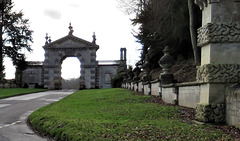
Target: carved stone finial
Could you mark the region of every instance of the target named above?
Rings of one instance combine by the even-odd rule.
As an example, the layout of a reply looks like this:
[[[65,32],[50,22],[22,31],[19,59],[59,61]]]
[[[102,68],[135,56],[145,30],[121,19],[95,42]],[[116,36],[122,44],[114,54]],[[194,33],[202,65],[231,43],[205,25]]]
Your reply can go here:
[[[128,80],[127,78],[128,82],[131,82],[133,79],[134,75],[132,69],[132,67],[129,67],[128,72],[127,70]]]
[[[96,36],[94,31],[93,33],[93,37],[92,35],[93,39],[92,43],[95,44],[96,44]]]
[[[51,36],[49,36],[48,43],[51,43],[52,39],[51,41]]]
[[[142,67],[143,67],[144,74],[142,78],[143,82],[147,82],[151,81],[150,70],[151,72],[150,68],[149,63],[150,62],[146,61],[145,62]]]
[[[69,23],[69,27],[68,27],[70,31],[69,30],[69,35],[72,35],[74,31],[72,25],[71,27],[71,23]]]
[[[134,80],[136,82],[140,80],[139,74],[141,73],[141,69],[139,68],[137,64],[136,65],[136,66],[133,71],[134,75],[133,81]]]
[[[48,41],[49,37],[47,32],[45,37],[46,41],[45,44],[48,44]]]
[[[164,55],[164,56],[160,58],[159,62],[158,62],[160,66],[161,68],[162,66],[163,71],[164,72],[160,74],[159,78],[163,84],[168,84],[173,82],[173,74],[170,73],[170,70],[171,68],[174,64],[174,59],[170,54],[171,49],[170,49],[167,45],[163,51]]]

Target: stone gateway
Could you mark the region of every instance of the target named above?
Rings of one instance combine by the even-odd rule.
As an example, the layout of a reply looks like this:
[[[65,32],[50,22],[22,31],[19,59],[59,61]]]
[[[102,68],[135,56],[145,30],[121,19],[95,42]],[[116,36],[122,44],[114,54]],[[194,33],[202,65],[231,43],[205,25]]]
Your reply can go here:
[[[81,75],[79,79],[80,84],[79,85],[79,89],[106,88],[111,88],[111,79],[117,74],[117,70],[121,67],[126,67],[126,51],[124,51],[124,56],[120,60],[108,61],[96,61],[96,53],[99,47],[96,43],[96,37],[94,33],[93,37],[93,41],[91,42],[84,40],[73,35],[73,31],[71,25],[69,27],[70,31],[68,35],[64,37],[53,42],[46,35],[46,42],[43,48],[45,51],[45,59],[41,66],[41,62],[36,63],[32,62],[29,62],[29,67],[23,72],[24,76],[23,80],[25,85],[29,86],[34,87],[33,85],[43,86],[48,89],[62,89],[61,65],[64,59],[68,57],[74,57],[78,58],[81,63],[80,70]],[[126,50],[124,47],[120,50]],[[121,57],[123,55],[121,51]]]

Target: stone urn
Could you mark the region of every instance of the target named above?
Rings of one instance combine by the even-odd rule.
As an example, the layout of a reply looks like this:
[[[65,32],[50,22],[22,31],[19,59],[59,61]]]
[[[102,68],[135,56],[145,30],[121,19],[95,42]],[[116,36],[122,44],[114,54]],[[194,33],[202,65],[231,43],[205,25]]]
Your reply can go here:
[[[165,56],[161,57],[158,63],[163,70],[163,73],[160,74],[159,79],[161,80],[162,84],[168,84],[172,83],[174,78],[173,76],[174,75],[170,73],[170,70],[171,68],[174,64],[174,59],[170,54],[171,49],[167,46],[166,46],[163,51],[164,55]]]
[[[133,80],[134,74],[132,70],[132,67],[129,68],[127,73],[128,77],[127,81],[130,82]]]
[[[133,71],[134,75],[133,81],[134,80],[136,82],[140,80],[140,77],[139,76],[141,72],[141,70],[138,66],[137,64]]]
[[[142,78],[143,82],[147,82],[151,81],[151,76],[148,74],[150,74],[150,70],[149,63],[147,60],[143,65],[143,68],[144,74]]]

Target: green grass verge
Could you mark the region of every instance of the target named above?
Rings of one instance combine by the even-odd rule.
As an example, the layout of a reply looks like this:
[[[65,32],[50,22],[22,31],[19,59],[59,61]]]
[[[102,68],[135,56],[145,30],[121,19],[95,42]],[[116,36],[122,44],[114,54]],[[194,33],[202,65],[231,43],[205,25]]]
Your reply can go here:
[[[17,88],[11,88],[7,89],[3,88],[5,89],[0,89],[0,99],[14,96],[26,94],[33,93],[35,92],[46,91],[46,89],[33,89]]]
[[[121,89],[100,89],[98,90],[91,90],[79,91],[67,97],[60,101],[44,107],[36,111],[31,115],[29,116],[29,120],[34,129],[47,136],[50,136],[57,140],[67,140],[71,141],[88,140],[231,140],[231,137],[216,129],[209,125],[194,125],[182,122],[180,118],[179,107],[163,106],[158,104],[145,102],[151,97],[147,96],[139,96],[127,90]]]

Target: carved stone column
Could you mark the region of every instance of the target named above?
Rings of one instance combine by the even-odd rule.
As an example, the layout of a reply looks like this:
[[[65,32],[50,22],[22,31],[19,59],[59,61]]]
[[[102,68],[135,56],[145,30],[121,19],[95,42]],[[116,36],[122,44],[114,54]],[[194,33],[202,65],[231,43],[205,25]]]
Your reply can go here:
[[[239,9],[240,1],[238,0],[195,0],[195,3],[199,6],[202,11],[202,27],[198,29],[198,46],[201,47],[201,66],[198,67],[197,80],[202,83],[201,88],[200,98],[200,102],[197,107],[197,114],[196,118],[201,121],[206,122],[225,122],[225,88],[226,84],[231,83],[236,83],[240,82],[240,70],[239,72],[240,64],[240,7]]]

